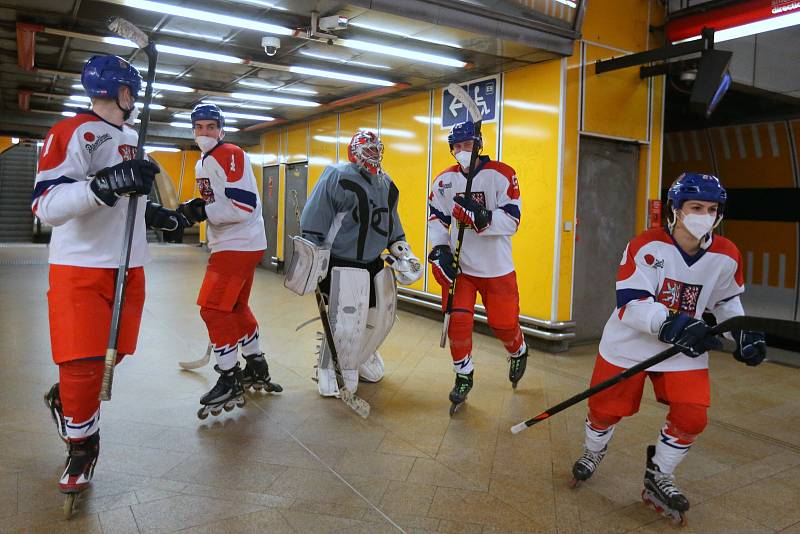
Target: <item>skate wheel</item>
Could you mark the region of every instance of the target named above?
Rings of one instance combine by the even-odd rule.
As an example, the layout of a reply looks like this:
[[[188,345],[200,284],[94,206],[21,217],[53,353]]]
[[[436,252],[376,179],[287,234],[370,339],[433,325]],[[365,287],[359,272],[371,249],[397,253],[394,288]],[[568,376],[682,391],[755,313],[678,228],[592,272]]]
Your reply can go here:
[[[224,411],[226,412],[230,412],[234,407],[235,406],[234,403],[226,403],[223,407]]]
[[[517,388],[518,382],[514,381],[516,382],[512,382],[512,388],[515,389]]]
[[[64,518],[68,520],[72,517],[74,505],[76,498],[78,494],[76,493],[71,493],[66,495],[62,510]]]
[[[245,405],[246,401],[244,397],[243,397],[239,399],[238,398],[235,404],[236,406],[241,408],[242,407]]]
[[[452,403],[449,412],[451,417],[455,414],[463,403]]]
[[[269,391],[278,393],[283,391],[283,387],[276,383],[269,383]]]
[[[222,410],[221,408],[215,408],[211,410],[211,414],[214,416],[217,416],[221,414]]]
[[[205,420],[208,416],[208,412],[204,410],[206,409],[204,408],[200,408],[197,413],[197,417],[201,420]]]
[[[258,383],[255,383],[251,386],[254,391],[262,391],[263,388],[264,390],[264,386],[262,384]]]

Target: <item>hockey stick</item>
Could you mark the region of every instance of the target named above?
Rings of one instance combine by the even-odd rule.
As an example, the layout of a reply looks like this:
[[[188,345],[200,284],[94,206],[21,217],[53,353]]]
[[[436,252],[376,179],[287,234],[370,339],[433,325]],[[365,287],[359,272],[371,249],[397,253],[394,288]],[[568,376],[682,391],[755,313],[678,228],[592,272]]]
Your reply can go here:
[[[326,308],[321,290],[318,286],[315,292],[316,298],[318,305],[320,317],[328,346],[331,353],[331,358],[333,363],[339,389],[339,395],[342,401],[359,415],[363,418],[368,418],[370,411],[370,407],[369,403],[356,395],[346,387],[345,381],[342,373]]]
[[[527,428],[547,419],[560,412],[604,390],[681,352],[681,348],[673,346],[641,362],[619,374],[576,395],[552,407],[532,418],[519,423],[511,427],[511,432],[516,434]],[[745,316],[737,316],[722,322],[711,329],[710,335],[716,335],[735,330],[747,330],[764,332],[768,335],[779,336],[800,342],[800,322],[776,319]]]
[[[178,361],[180,367],[186,370],[190,370],[197,369],[203,367],[209,363],[212,350],[212,344],[209,342],[207,349],[204,355],[200,359],[191,361]]]
[[[116,364],[121,313],[124,299],[124,293],[127,281],[127,272],[129,264],[138,203],[138,195],[131,195],[128,199],[125,230],[119,264],[116,276],[114,299],[108,345],[105,357],[105,364],[99,397],[100,401],[108,401],[111,397],[114,369]],[[139,48],[143,49],[148,58],[147,84],[135,158],[141,160],[145,158],[144,146],[150,117],[150,112],[157,59],[157,51],[154,43],[150,42],[146,34],[131,23],[119,17],[110,19],[108,26],[111,31],[122,37],[133,41]]]
[[[445,348],[447,341],[447,336],[459,267],[461,249],[466,226],[459,223],[455,250],[453,257],[456,274],[448,289],[447,300],[445,304],[445,308],[442,332],[440,340],[440,347]],[[465,106],[474,125],[476,136],[480,135],[482,122],[482,113],[473,100],[465,90],[455,83],[450,83],[447,88],[453,97]],[[470,160],[470,168],[466,179],[465,198],[470,198],[473,179],[477,171],[476,165],[480,148],[478,143],[474,143]]]

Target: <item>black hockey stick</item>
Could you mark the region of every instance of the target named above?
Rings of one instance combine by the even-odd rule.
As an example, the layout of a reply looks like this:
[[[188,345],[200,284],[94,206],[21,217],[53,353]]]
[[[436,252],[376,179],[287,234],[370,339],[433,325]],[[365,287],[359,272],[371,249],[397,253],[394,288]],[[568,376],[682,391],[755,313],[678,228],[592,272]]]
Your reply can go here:
[[[681,348],[673,346],[641,362],[619,374],[576,395],[550,408],[534,417],[519,423],[511,427],[511,432],[515,434],[548,418],[604,390],[681,352]],[[747,330],[764,332],[768,335],[779,336],[800,342],[800,322],[768,318],[745,316],[737,316],[722,322],[711,329],[711,335],[717,335],[736,330]]]
[[[368,418],[370,411],[370,406],[368,402],[358,396],[347,388],[341,369],[325,303],[319,286],[316,287],[315,294],[318,305],[319,312],[327,344],[330,351],[339,390],[339,395],[342,401],[359,415],[364,418]]]
[[[466,225],[459,223],[455,250],[453,255],[453,259],[456,275],[449,287],[445,307],[443,326],[440,341],[440,347],[445,348],[447,341],[447,337],[460,262],[460,256]],[[466,108],[474,124],[476,137],[481,134],[482,114],[477,105],[465,90],[455,83],[450,83],[447,89],[455,99],[461,102]],[[477,164],[480,147],[477,142],[475,142],[471,154],[469,172],[466,178],[465,198],[470,199],[473,179],[477,172]]]
[[[111,397],[114,369],[116,364],[121,313],[124,300],[124,293],[127,281],[127,272],[129,264],[138,203],[138,195],[130,195],[128,201],[124,239],[116,277],[114,298],[108,344],[105,359],[105,365],[99,397],[100,401],[108,401]],[[146,34],[131,23],[119,17],[110,19],[108,26],[111,31],[124,38],[131,40],[144,51],[148,59],[147,84],[135,158],[141,160],[145,158],[144,146],[150,118],[150,112],[157,59],[157,52],[155,44],[149,40]]]

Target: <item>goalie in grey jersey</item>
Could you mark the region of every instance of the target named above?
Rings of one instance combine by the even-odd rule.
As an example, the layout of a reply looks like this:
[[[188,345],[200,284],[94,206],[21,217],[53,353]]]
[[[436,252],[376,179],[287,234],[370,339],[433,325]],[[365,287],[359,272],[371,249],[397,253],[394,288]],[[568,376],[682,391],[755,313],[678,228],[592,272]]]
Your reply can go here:
[[[412,284],[423,275],[422,266],[407,244],[398,212],[399,190],[382,168],[383,145],[375,133],[368,131],[357,131],[348,145],[348,162],[327,166],[313,189],[303,210],[300,222],[302,238],[294,238],[295,252],[287,274],[287,287],[301,294],[313,291],[317,281],[328,303],[328,313],[344,382],[350,391],[356,392],[359,378],[374,383],[382,379],[384,372],[383,360],[377,350],[388,334],[394,322],[396,310],[396,280],[403,285]],[[324,396],[336,396],[339,392],[334,369],[327,343],[323,339],[317,369],[318,392]]]

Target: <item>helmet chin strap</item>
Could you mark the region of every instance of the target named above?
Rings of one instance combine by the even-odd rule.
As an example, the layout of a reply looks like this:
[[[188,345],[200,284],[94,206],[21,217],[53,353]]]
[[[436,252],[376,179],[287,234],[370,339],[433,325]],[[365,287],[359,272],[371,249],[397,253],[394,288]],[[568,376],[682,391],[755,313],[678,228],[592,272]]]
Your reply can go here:
[[[119,99],[119,95],[117,95],[115,102],[117,106],[123,113],[123,119],[126,121],[130,118],[131,114],[135,108],[135,101],[133,106],[129,109],[124,108],[120,103]]]

